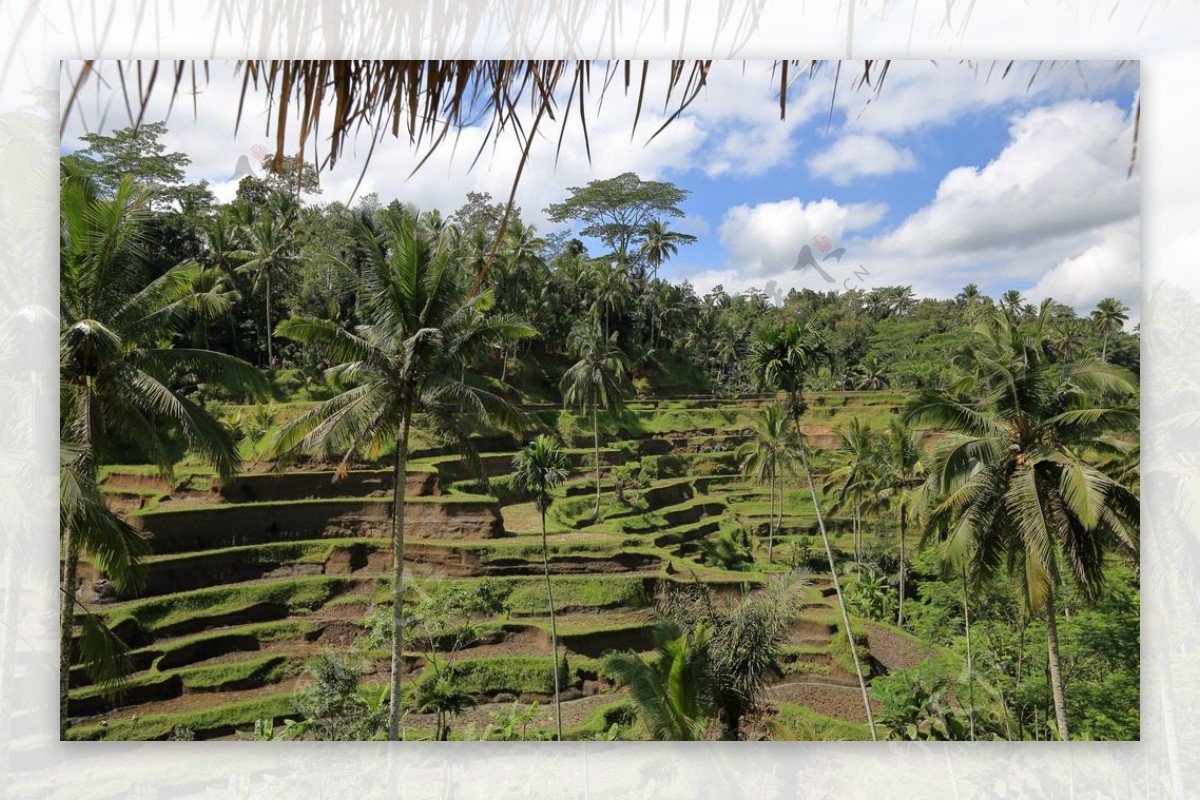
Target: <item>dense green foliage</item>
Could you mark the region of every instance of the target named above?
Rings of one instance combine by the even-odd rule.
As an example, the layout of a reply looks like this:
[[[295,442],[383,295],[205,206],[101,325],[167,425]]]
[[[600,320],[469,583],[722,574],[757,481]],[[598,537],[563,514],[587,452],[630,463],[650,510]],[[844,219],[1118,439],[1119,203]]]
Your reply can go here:
[[[178,693],[213,693],[301,676],[296,693],[234,704],[71,729],[70,737],[207,737],[252,723],[255,738],[359,739],[400,736],[516,739],[591,736],[955,739],[1134,739],[1138,731],[1138,337],[1123,330],[1128,310],[1110,297],[1087,317],[1051,300],[1033,308],[1014,290],[994,300],[970,284],[954,298],[918,298],[903,285],[833,292],[707,294],[661,279],[659,269],[696,238],[670,229],[688,190],[628,174],[568,189],[546,214],[580,231],[545,235],[484,193],[449,211],[365,197],[355,206],[302,203],[319,190],[314,169],[289,156],[282,171],[244,180],[234,201],[219,205],[205,186],[184,183],[186,156],[165,151],[157,124],[86,139],[62,164],[62,534],[66,617],[61,695],[83,710],[97,710],[116,687],[147,697],[173,681]],[[309,501],[219,495],[244,459],[263,475],[305,458],[334,485],[352,472],[371,489],[373,524],[387,514],[391,538],[332,531],[320,542],[269,529],[258,544],[149,554],[138,526],[175,525],[201,510],[220,528],[252,512],[284,514]],[[494,520],[487,534],[422,536],[418,552],[436,568],[420,575],[405,570],[405,511]],[[834,718],[770,692],[816,676],[853,695]],[[73,597],[79,554],[123,595],[99,615]],[[208,560],[256,576],[180,593],[162,577]],[[504,696],[555,702],[554,726],[535,705],[473,711]],[[319,612],[330,633],[352,626],[366,636],[315,650],[326,629],[302,617]],[[564,724],[566,691],[610,696]],[[333,491],[319,503],[350,511],[367,496]],[[124,487],[101,485],[115,462],[130,462]],[[144,488],[186,460],[186,480]],[[147,575],[161,579],[153,597],[136,597]],[[280,653],[226,656],[286,642]],[[812,583],[781,576],[799,568],[815,571]]]

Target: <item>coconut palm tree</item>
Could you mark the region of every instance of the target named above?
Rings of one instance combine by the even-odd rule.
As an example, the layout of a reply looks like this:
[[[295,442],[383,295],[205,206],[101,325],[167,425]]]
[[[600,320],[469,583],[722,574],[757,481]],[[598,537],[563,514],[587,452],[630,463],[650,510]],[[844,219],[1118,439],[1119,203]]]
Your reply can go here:
[[[803,390],[807,377],[823,363],[828,363],[831,357],[827,346],[809,329],[800,326],[798,322],[792,322],[779,329],[765,329],[754,339],[751,352],[758,386],[783,390],[787,396],[787,409],[793,420],[797,437],[800,441],[799,456],[810,494],[831,573],[832,580],[850,647],[865,709],[873,740],[877,739],[871,706],[850,625],[849,614],[838,576],[832,549],[822,515],[807,455],[800,418],[808,407],[803,398]]]
[[[890,386],[889,370],[885,361],[876,353],[865,358],[855,369],[852,374],[854,389],[871,391],[884,389]]]
[[[782,497],[784,476],[797,474],[799,465],[798,461],[799,443],[789,421],[777,403],[760,410],[744,434],[749,438],[739,448],[736,454],[744,478],[769,485],[770,507],[768,526],[768,562],[773,564],[773,549],[776,531],[776,508],[777,486]],[[780,496],[779,517],[781,522],[783,502]]]
[[[600,260],[594,262],[591,272],[591,288],[593,292],[592,311],[597,318],[603,312],[604,326],[604,336],[607,340],[611,336],[610,320],[613,313],[619,312],[624,302],[628,297],[631,290],[631,281],[627,266],[623,263]]]
[[[241,264],[239,270],[251,277],[253,292],[262,291],[264,299],[264,319],[267,353],[267,367],[275,368],[271,316],[272,278],[281,278],[283,273],[297,262],[298,257],[290,227],[285,217],[269,214],[259,216],[248,229],[249,243],[249,258]]]
[[[143,268],[143,230],[152,196],[125,177],[110,198],[100,195],[94,182],[67,169],[61,186],[60,267],[60,435],[71,454],[62,471],[61,541],[60,690],[60,733],[65,736],[76,593],[77,567],[81,554],[88,554],[117,584],[136,581],[136,558],[147,552],[138,535],[104,514],[96,483],[97,469],[112,446],[119,442],[135,446],[164,473],[169,473],[173,462],[167,434],[178,430],[192,451],[211,462],[222,476],[233,475],[239,462],[233,437],[196,401],[178,391],[175,377],[187,374],[190,383],[219,385],[235,393],[255,395],[265,388],[260,374],[243,361],[207,350],[163,347],[186,318],[188,298],[200,268],[191,262],[177,266],[151,281]]]
[[[365,231],[369,247],[367,284],[373,295],[361,311],[365,322],[350,331],[329,320],[295,317],[280,323],[278,335],[317,349],[336,364],[330,371],[353,387],[311,409],[278,432],[272,446],[278,454],[298,449],[341,454],[340,473],[345,471],[354,455],[372,456],[393,448],[393,501],[392,516],[394,637],[392,642],[389,738],[400,738],[403,633],[403,578],[406,471],[410,433],[415,415],[422,418],[424,430],[445,441],[456,443],[476,466],[477,458],[468,439],[470,422],[483,419],[518,431],[523,417],[502,399],[464,379],[462,369],[499,344],[536,334],[530,327],[508,315],[487,312],[492,303],[488,292],[469,294],[466,277],[454,268],[453,257],[418,234],[406,216],[388,213],[381,231],[383,241]]]
[[[670,230],[668,224],[662,220],[654,219],[644,229],[645,240],[641,249],[641,254],[652,269],[653,281],[657,284],[659,267],[676,254],[680,244],[688,244],[696,241],[696,236]],[[652,348],[655,341],[654,323],[654,315],[650,314],[650,339]]]
[[[1003,293],[1000,300],[1000,307],[1012,317],[1018,317],[1025,302],[1025,299],[1018,290],[1010,289]]]
[[[656,650],[652,658],[632,651],[608,653],[603,659],[604,671],[627,689],[637,714],[653,738],[658,740],[689,741],[703,739],[711,715],[712,705],[708,650],[708,633],[701,625],[687,631],[670,622],[656,626],[654,634]]]
[[[836,492],[836,498],[830,508],[831,513],[848,507],[853,509],[853,534],[855,561],[862,562],[862,515],[865,509],[874,499],[872,490],[875,480],[874,469],[876,465],[876,437],[869,424],[855,416],[846,428],[839,432],[842,442],[840,449],[834,453],[835,466],[827,473],[822,488],[824,493]]]
[[[1116,298],[1108,297],[1100,301],[1095,309],[1091,313],[1091,318],[1097,330],[1103,335],[1101,360],[1107,361],[1107,342],[1111,334],[1122,329],[1124,324],[1128,319],[1129,307]]]
[[[198,335],[193,338],[198,339],[206,350],[209,346],[209,325],[210,321],[229,316],[233,308],[241,299],[241,294],[232,286],[228,275],[213,267],[200,266],[197,270],[190,292],[182,302],[198,329]]]
[[[551,579],[549,569],[546,524],[546,514],[551,502],[549,491],[563,482],[569,473],[570,466],[567,456],[552,437],[540,435],[530,444],[521,449],[513,458],[514,486],[521,491],[532,492],[541,518],[542,547],[552,644],[557,732],[560,742],[563,736],[562,727],[556,621]]]
[[[1138,414],[1132,406],[1106,404],[1104,397],[1136,398],[1137,384],[1131,373],[1099,361],[1078,362],[1065,368],[1046,355],[1045,302],[1038,317],[1020,324],[1001,312],[979,326],[972,365],[952,392],[927,390],[917,395],[906,408],[904,421],[928,423],[949,431],[928,462],[926,492],[932,499],[926,511],[926,536],[943,539],[946,557],[966,560],[976,583],[1004,570],[1019,589],[1027,615],[1042,613],[1046,624],[1049,673],[1059,738],[1069,739],[1064,682],[1057,630],[1056,593],[1068,572],[1086,599],[1094,599],[1102,589],[1104,551],[1112,546],[1136,554],[1139,537],[1139,502],[1136,494],[1087,457],[1093,443],[1112,432],[1137,430]]]
[[[574,332],[573,349],[578,360],[564,374],[560,384],[565,406],[576,409],[583,414],[591,413],[594,443],[596,493],[595,519],[599,520],[601,495],[598,412],[602,410],[612,413],[619,412],[624,406],[624,399],[630,390],[627,377],[629,370],[628,360],[615,343],[615,334],[611,339],[602,337],[595,326],[585,323]]]
[[[916,438],[901,421],[892,419],[876,450],[873,471],[875,495],[881,503],[895,507],[898,515],[899,539],[899,597],[897,609],[897,626],[904,627],[904,605],[907,575],[906,533],[917,499],[917,491],[924,479],[919,449]]]

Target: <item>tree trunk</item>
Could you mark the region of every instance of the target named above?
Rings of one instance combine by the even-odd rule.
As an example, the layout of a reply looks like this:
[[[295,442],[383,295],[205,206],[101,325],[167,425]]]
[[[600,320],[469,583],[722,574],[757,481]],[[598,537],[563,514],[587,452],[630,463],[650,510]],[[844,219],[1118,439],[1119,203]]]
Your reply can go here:
[[[899,560],[899,596],[897,625],[902,628],[904,623],[904,609],[906,574],[906,538],[907,506],[903,500],[900,507],[899,538],[900,545]]]
[[[593,397],[593,420],[594,442],[595,466],[596,491],[595,520],[599,521],[600,516],[601,494],[601,480],[598,431],[598,417],[597,402],[595,397]]]
[[[962,568],[964,621],[966,645],[966,664],[968,688],[968,712],[970,737],[973,742],[976,738],[975,727],[975,711],[973,685],[973,659],[971,643],[969,604],[968,593],[968,579],[965,563]]]
[[[773,561],[772,555],[773,551],[774,529],[776,517],[776,477],[773,464],[770,470],[770,506],[768,526],[769,547],[768,552],[768,564]]]
[[[407,450],[411,412],[411,398],[405,396],[402,400],[403,410],[397,440],[394,469],[392,542],[394,558],[393,573],[393,635],[391,657],[391,690],[389,714],[389,740],[399,740],[402,703],[402,681],[404,632],[403,627],[403,572]]]
[[[70,674],[73,652],[74,608],[76,601],[77,570],[79,557],[79,544],[69,527],[62,530],[62,556],[64,560],[61,573],[60,600],[60,740],[66,740],[69,723],[69,696]],[[89,452],[93,441],[91,421],[92,397],[92,380],[89,376],[86,380],[84,401],[87,420],[82,433],[80,445],[84,448],[83,481],[95,481],[94,455]]]
[[[1107,341],[1110,334],[1106,331],[1103,336],[1102,347],[1102,361],[1106,361],[1106,357]]]
[[[855,504],[853,543],[855,558],[856,563],[862,563],[861,534],[861,504]]]
[[[866,714],[873,742],[878,740],[869,697],[850,623],[849,615],[838,577],[830,543],[820,510],[816,492],[806,454],[801,447],[800,455],[810,494],[814,504],[814,509],[828,561],[845,631],[859,684]],[[795,420],[797,432],[801,432],[798,416]]]
[[[554,686],[557,734],[560,743],[563,739],[561,708],[559,667],[557,645],[557,636],[555,614],[551,580],[548,561],[548,549],[546,529],[546,510],[543,501],[539,498],[539,505],[542,505],[541,513],[542,531],[542,546],[552,643]]]
[[[1055,714],[1060,740],[1066,742],[1069,738],[1068,722],[1066,714],[1064,685],[1062,675],[1062,667],[1059,649],[1053,584],[1048,589],[1045,605],[1045,610],[1047,633],[1048,662]]]
[[[265,309],[266,315],[265,319],[266,329],[266,339],[268,360],[267,364],[269,370],[274,368],[272,342],[272,336],[270,318],[270,274],[268,270],[265,277]]]
[[[69,722],[69,688],[73,649],[74,608],[76,597],[77,568],[79,556],[78,544],[70,529],[66,528],[63,533],[64,564],[62,570],[60,598],[60,741],[66,741]]]

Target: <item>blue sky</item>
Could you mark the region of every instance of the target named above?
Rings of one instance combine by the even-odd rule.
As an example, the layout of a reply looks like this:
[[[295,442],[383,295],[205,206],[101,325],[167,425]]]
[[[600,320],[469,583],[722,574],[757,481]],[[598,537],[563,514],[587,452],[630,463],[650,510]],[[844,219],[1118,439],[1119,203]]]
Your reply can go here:
[[[567,188],[632,170],[647,179],[671,180],[691,193],[673,227],[698,235],[661,273],[672,281],[688,280],[702,293],[719,283],[732,293],[768,284],[840,290],[859,264],[869,272],[862,285],[906,284],[919,295],[949,297],[971,280],[993,295],[1014,287],[1034,302],[1048,295],[1085,311],[1106,295],[1116,295],[1139,312],[1139,172],[1127,177],[1139,76],[1136,62],[1120,68],[1113,62],[1018,63],[1001,79],[1006,63],[894,62],[883,85],[853,87],[858,65],[845,63],[835,94],[833,65],[794,77],[789,88],[787,119],[779,121],[778,81],[769,62],[718,62],[701,97],[657,139],[646,142],[662,117],[660,108],[646,108],[633,141],[629,133],[635,99],[614,86],[588,119],[593,158],[588,162],[577,125],[569,127],[561,158],[554,164],[557,129],[546,132],[536,144],[516,199],[526,218],[544,232],[555,230],[541,210],[566,196]],[[520,152],[515,142],[505,138],[469,171],[482,130],[463,130],[457,149],[443,148],[417,175],[407,178],[419,155],[403,140],[381,140],[361,190],[451,212],[471,190],[506,198]],[[167,144],[193,158],[189,178],[210,180],[219,197],[231,197],[236,159],[258,145],[275,146],[266,132],[267,111],[250,100],[238,135],[232,131],[240,81],[218,63],[199,99],[200,119],[192,119],[189,97],[175,105]],[[364,137],[337,167],[321,177],[326,192],[312,201],[349,200],[369,143]],[[799,248],[821,234],[846,251],[842,261],[824,263],[838,283],[830,285],[812,270],[792,271]],[[86,98],[63,139],[63,150],[73,149],[85,121],[94,125],[107,98]],[[108,112],[105,128],[127,126],[123,110]],[[666,75],[657,63],[650,79],[650,97]]]

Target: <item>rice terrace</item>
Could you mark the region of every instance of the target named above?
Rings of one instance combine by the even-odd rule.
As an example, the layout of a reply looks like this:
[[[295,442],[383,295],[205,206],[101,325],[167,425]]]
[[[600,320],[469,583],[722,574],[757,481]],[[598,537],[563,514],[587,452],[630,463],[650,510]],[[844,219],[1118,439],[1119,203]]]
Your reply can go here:
[[[834,93],[832,70],[781,66],[658,65],[638,91],[640,61],[596,110],[604,64],[592,64],[589,140],[557,117],[538,133],[538,103],[521,99],[522,133],[485,134],[500,104],[489,91],[437,94],[454,82],[532,92],[493,62],[343,62],[353,81],[306,62],[261,90],[302,116],[297,84],[338,93],[343,111],[389,68],[455,127],[471,152],[449,163],[414,110],[413,147],[386,136],[369,164],[346,148],[333,171],[291,127],[270,132],[276,149],[253,154],[218,102],[168,119],[153,95],[141,124],[89,131],[67,109],[61,160],[61,737],[73,740],[1131,740],[1139,737],[1139,421],[1136,240],[1135,68],[1087,67],[1090,81],[1020,63],[1002,81],[897,61],[878,90],[880,64],[841,65],[859,79]],[[923,82],[944,80],[985,99],[969,110],[922,108],[921,136],[870,121],[903,118]],[[566,62],[524,62],[564,111],[589,84]],[[115,80],[117,63],[67,66],[64,81]],[[232,64],[209,79],[219,97],[246,91]]]

